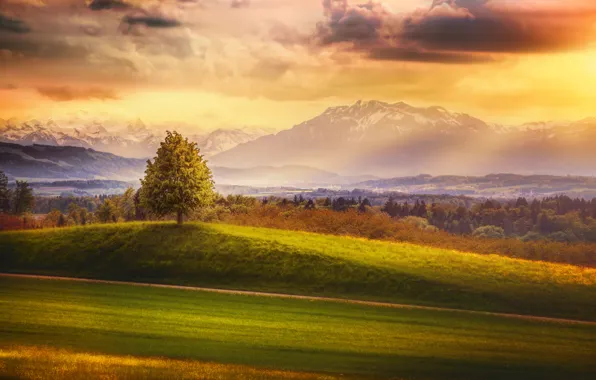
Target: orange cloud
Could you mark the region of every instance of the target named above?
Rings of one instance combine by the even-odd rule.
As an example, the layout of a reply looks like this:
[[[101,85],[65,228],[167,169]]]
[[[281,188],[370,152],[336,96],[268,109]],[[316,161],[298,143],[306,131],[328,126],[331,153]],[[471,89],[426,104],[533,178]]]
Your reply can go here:
[[[115,100],[119,98],[115,91],[103,88],[92,88],[80,89],[64,86],[59,87],[40,87],[36,89],[39,94],[52,100],[60,102],[78,100],[88,100],[92,99],[99,100]]]

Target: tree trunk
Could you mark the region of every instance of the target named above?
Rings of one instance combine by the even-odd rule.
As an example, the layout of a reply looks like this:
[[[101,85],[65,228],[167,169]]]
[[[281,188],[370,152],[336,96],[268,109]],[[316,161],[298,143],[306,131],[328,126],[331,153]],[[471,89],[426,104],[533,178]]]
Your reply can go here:
[[[183,213],[180,211],[178,211],[177,216],[177,223],[178,225],[182,225],[183,223]]]

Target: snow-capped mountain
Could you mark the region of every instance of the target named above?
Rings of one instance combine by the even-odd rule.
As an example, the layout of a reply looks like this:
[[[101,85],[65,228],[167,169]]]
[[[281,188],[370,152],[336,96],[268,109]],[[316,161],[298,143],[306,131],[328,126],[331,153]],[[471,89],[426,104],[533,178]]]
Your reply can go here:
[[[435,133],[447,134],[457,132],[464,128],[471,132],[482,132],[494,129],[495,126],[489,125],[481,120],[462,113],[452,113],[441,107],[417,108],[402,102],[391,104],[372,100],[374,101],[359,101],[350,106],[342,106],[329,108],[321,115],[297,126],[296,129],[307,129],[311,131],[317,130],[323,125],[334,125],[343,132],[348,134],[350,139],[358,141],[376,137],[378,133],[389,133],[393,136],[397,133],[410,133],[424,129],[430,129]]]
[[[62,122],[51,120],[43,121],[37,120],[19,121],[15,119],[4,121],[0,120],[0,141],[29,145],[35,144],[55,146],[68,146],[89,148],[129,157],[147,157],[153,154],[159,142],[159,137],[140,120],[129,122],[111,122],[107,120],[93,120],[77,121],[69,120]]]
[[[254,140],[258,138],[272,133],[274,130],[262,128],[254,128],[242,127],[244,128],[230,129],[218,129],[204,136],[192,136],[191,139],[197,142],[202,154],[206,157],[210,157],[233,148],[237,146]]]
[[[596,168],[590,163],[596,156],[588,142],[596,136],[596,119],[588,119],[571,123],[536,123],[519,126],[506,126],[488,123],[467,114],[451,112],[441,107],[414,107],[402,102],[391,104],[378,101],[359,101],[352,105],[329,108],[318,116],[287,130],[243,144],[212,157],[211,162],[215,165],[231,167],[249,167],[265,165],[306,165],[340,173],[366,173],[381,176],[412,175],[421,173],[444,174],[484,174],[491,172],[582,174],[596,173]]]
[[[39,144],[41,145],[82,147],[112,153],[120,156],[141,158],[154,156],[164,133],[156,128],[151,128],[139,119],[127,122],[101,119],[74,117],[74,118],[56,121],[51,119],[44,121],[36,120],[20,121],[15,119],[5,120],[0,120],[0,142],[6,142],[27,145]],[[190,136],[190,140],[197,142],[203,154],[208,157],[234,147],[239,144],[248,142],[271,132],[265,129],[243,127],[234,129],[219,129],[208,134],[198,134]]]

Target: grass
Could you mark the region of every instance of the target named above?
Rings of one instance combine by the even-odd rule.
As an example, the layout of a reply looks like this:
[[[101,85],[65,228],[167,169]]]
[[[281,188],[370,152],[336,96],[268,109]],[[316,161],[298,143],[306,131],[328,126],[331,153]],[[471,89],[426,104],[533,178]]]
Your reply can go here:
[[[596,351],[596,325],[559,323],[445,311],[386,308],[330,302],[210,293],[184,290],[51,280],[0,278],[0,375],[41,373],[41,378],[49,378],[62,368],[82,378],[90,371],[104,371],[116,377],[162,377],[163,371],[175,371],[180,368],[208,371],[217,379],[235,379],[246,370],[257,378],[267,379],[285,370],[299,378],[337,377],[345,378],[466,379],[593,379],[596,373],[593,356]],[[123,365],[128,362],[139,363],[137,368]],[[157,369],[151,363],[161,363]]]
[[[93,353],[85,353],[62,349],[41,346],[15,346],[7,348],[0,348],[0,376],[21,379],[171,379],[188,380],[192,379],[209,380],[235,379],[254,380],[324,380],[347,379],[339,375],[306,373],[263,369],[245,366],[175,359],[109,355]]]
[[[412,245],[290,231],[211,224],[190,224],[180,227],[166,223],[126,224],[0,233],[0,271],[132,281],[138,281],[341,297],[479,310],[592,320],[596,320],[596,269],[558,264],[513,259],[495,255],[483,255]]]

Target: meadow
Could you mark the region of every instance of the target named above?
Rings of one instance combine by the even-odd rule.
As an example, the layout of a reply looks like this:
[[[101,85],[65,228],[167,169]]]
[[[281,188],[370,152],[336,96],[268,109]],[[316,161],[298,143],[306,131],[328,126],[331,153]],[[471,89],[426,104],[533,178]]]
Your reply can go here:
[[[592,379],[596,373],[593,355],[596,349],[596,328],[595,324],[554,322],[446,311],[389,308],[329,302],[210,293],[198,291],[65,281],[0,277],[0,375],[48,378],[65,376],[123,378],[160,377],[186,373],[187,378],[216,379],[255,378],[336,379],[366,378],[375,379]]]
[[[515,259],[494,255],[482,255],[401,243],[394,243],[300,232],[214,224],[189,224],[179,227],[170,223],[129,223],[122,224],[0,233],[0,272],[27,273],[100,279],[146,282],[338,297],[410,304],[588,320],[596,321],[596,269],[567,265]]]

